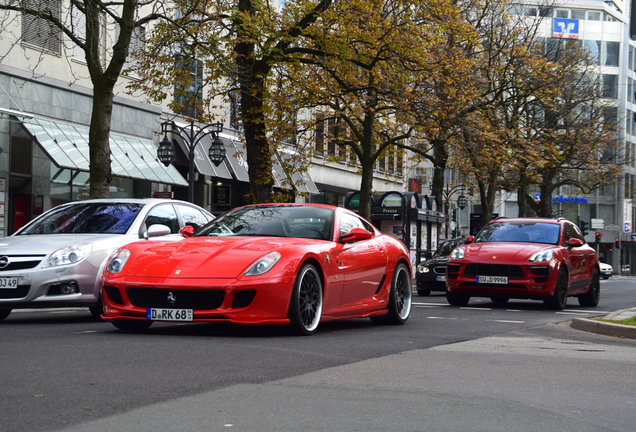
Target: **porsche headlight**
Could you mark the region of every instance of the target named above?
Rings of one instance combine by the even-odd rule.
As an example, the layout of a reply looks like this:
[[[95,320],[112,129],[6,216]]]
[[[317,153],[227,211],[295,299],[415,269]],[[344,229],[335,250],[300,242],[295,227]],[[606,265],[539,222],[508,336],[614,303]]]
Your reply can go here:
[[[78,262],[84,259],[92,250],[92,244],[88,243],[86,244],[82,244],[66,247],[55,251],[46,261],[42,268],[70,265]]]
[[[261,275],[267,272],[278,262],[282,255],[278,252],[274,251],[264,256],[255,262],[244,274],[246,276],[254,276]]]
[[[532,255],[529,259],[530,262],[543,262],[548,261],[552,259],[554,255],[553,251],[545,251],[541,252],[538,252]]]
[[[127,261],[130,256],[130,251],[126,249],[121,249],[112,255],[107,266],[106,270],[110,273],[118,273],[122,271]]]
[[[464,250],[461,248],[457,248],[453,250],[450,255],[450,258],[455,259],[463,259],[464,257]]]

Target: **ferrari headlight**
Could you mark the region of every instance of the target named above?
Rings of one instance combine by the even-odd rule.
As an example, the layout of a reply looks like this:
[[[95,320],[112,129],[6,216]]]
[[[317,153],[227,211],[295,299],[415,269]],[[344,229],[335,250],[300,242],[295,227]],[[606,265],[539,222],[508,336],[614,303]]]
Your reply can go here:
[[[554,255],[553,251],[545,251],[541,252],[538,252],[532,255],[529,259],[530,262],[543,262],[548,261],[552,259]]]
[[[112,255],[107,266],[106,270],[110,273],[118,273],[122,271],[127,261],[130,256],[130,251],[126,249],[121,249]]]
[[[464,250],[461,248],[457,248],[453,250],[450,255],[450,258],[455,259],[463,259],[464,257]]]
[[[255,262],[244,274],[246,276],[252,276],[261,275],[267,272],[278,262],[282,255],[278,252],[274,251],[264,256]]]
[[[92,250],[92,244],[88,243],[86,244],[82,244],[66,247],[55,251],[46,261],[43,266],[43,268],[69,265],[74,264],[84,259]]]

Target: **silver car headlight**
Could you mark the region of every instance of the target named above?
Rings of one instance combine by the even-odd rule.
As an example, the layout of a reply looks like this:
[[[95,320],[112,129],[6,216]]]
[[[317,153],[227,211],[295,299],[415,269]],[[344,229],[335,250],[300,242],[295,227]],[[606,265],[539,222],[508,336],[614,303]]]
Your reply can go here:
[[[88,243],[86,244],[82,244],[66,247],[53,252],[49,258],[44,262],[43,268],[69,265],[74,264],[84,259],[92,250],[92,244]]]
[[[110,273],[118,273],[122,271],[127,261],[130,256],[130,251],[126,249],[121,249],[113,254],[110,259],[107,266],[106,270]]]
[[[274,251],[264,256],[255,262],[244,274],[244,276],[254,276],[261,275],[267,272],[280,260],[281,256],[279,252]]]
[[[455,259],[463,259],[464,257],[464,250],[461,248],[457,248],[453,250],[450,255],[450,258]]]
[[[529,259],[530,262],[544,262],[548,261],[552,259],[554,255],[553,251],[546,251],[542,252],[538,252],[532,255]]]

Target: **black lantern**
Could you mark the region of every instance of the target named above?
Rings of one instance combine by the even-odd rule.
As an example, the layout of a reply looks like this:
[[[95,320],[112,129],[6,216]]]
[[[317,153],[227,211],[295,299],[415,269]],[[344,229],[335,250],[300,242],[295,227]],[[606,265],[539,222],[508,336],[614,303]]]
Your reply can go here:
[[[211,145],[209,149],[209,156],[214,165],[218,166],[222,163],[225,158],[226,154],[226,150],[224,145],[218,135],[217,135]]]
[[[457,203],[458,206],[462,211],[465,207],[466,209],[467,204],[468,204],[466,196],[462,193],[458,198]]]
[[[175,151],[173,146],[167,137],[168,136],[164,136],[157,151],[157,155],[159,160],[167,167],[171,164],[174,159],[175,155]]]

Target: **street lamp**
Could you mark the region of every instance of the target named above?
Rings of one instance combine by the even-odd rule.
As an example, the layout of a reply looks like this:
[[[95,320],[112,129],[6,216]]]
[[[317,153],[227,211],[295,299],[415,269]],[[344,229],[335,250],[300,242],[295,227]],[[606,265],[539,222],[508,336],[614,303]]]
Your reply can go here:
[[[208,155],[215,166],[219,166],[225,157],[225,149],[223,143],[219,138],[219,134],[223,129],[223,124],[219,122],[205,125],[195,129],[194,123],[191,119],[190,125],[182,127],[178,126],[172,121],[163,122],[161,125],[161,131],[164,135],[157,152],[158,159],[167,167],[174,159],[175,150],[173,144],[171,144],[167,137],[169,129],[174,133],[176,131],[183,140],[188,149],[189,171],[189,175],[188,180],[189,184],[188,197],[188,202],[194,202],[194,167],[195,149],[199,142],[205,137],[213,134],[215,138],[210,148]]]

